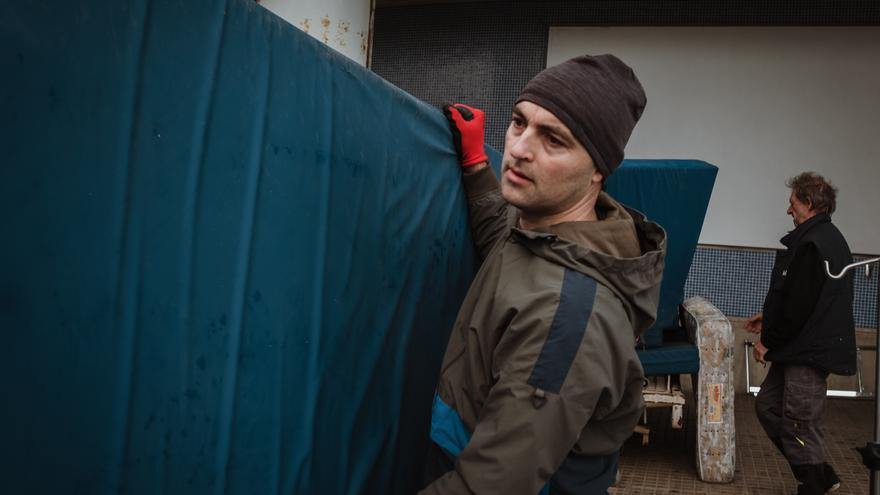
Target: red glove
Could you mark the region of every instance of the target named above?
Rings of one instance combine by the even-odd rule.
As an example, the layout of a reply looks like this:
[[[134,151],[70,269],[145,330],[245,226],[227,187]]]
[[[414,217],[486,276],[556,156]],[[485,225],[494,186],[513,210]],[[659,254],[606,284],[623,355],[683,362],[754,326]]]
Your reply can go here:
[[[453,105],[443,105],[443,112],[449,122],[450,129],[453,135],[453,142],[462,167],[468,167],[489,161],[484,149],[484,111],[457,103]]]

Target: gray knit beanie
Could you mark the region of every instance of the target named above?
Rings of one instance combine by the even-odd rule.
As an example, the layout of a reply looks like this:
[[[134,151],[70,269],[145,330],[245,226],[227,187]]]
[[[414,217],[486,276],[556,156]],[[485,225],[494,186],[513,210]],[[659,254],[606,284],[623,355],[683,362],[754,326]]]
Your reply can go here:
[[[602,175],[607,178],[620,164],[623,159],[625,146],[646,104],[646,97],[643,89],[632,69],[612,54],[595,56],[583,55],[546,69],[534,77],[523,89],[516,102],[527,101],[537,104],[549,111],[567,126],[577,140],[583,144]]]

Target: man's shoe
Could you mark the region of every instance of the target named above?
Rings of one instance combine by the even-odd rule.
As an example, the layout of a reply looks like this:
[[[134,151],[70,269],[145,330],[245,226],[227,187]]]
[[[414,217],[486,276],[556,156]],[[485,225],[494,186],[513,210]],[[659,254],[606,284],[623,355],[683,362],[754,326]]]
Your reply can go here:
[[[831,465],[826,462],[823,467],[824,483],[825,488],[826,492],[833,492],[837,491],[840,487],[840,480],[838,476]]]
[[[826,491],[824,481],[824,466],[821,464],[790,465],[798,483],[797,495],[823,495]]]
[[[824,493],[821,488],[817,486],[805,483],[798,482],[797,486],[798,488],[796,495],[820,495]]]

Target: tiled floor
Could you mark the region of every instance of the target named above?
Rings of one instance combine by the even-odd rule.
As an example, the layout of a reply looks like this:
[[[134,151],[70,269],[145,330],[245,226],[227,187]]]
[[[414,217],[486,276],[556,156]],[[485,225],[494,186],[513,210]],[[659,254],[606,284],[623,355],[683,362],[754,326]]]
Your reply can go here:
[[[612,495],[633,494],[704,494],[708,495],[723,494],[795,494],[796,484],[787,464],[764,434],[754,413],[754,396],[743,394],[735,398],[736,434],[736,472],[734,482],[729,484],[710,484],[699,481],[695,470],[695,416],[686,412],[688,416],[685,429],[673,430],[668,425],[669,409],[651,410],[648,421],[652,431],[650,445],[642,448],[639,436],[635,436],[625,445],[621,460],[621,478],[618,484],[609,490]],[[850,399],[829,399],[827,404],[826,423],[827,458],[839,474],[842,484],[836,495],[868,494],[868,473],[854,447],[865,445],[872,437],[873,401]]]

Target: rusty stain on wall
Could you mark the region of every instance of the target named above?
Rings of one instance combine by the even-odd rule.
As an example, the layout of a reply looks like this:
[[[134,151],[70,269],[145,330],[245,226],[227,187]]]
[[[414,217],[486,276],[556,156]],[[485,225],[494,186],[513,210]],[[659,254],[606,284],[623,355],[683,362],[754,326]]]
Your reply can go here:
[[[331,23],[329,15],[325,15],[325,17],[321,19],[321,24],[323,29],[321,38],[324,43],[327,44],[329,43],[329,27]]]
[[[356,34],[360,37],[361,43],[361,51],[362,55],[367,53],[368,45],[368,40],[365,32],[361,31],[360,31]]]
[[[343,47],[346,46],[346,42],[345,35],[349,31],[350,27],[350,22],[348,21],[341,20],[338,22],[336,35],[334,40],[338,45]]]
[[[302,31],[328,46],[362,64],[368,63],[372,37],[369,26],[365,26],[363,22],[368,19],[360,19],[356,16],[338,17],[334,9],[339,0],[332,0],[328,2],[299,2],[295,0],[262,0],[262,3],[279,16],[278,21],[286,20]],[[372,23],[372,13],[370,12],[369,22]],[[259,8],[252,3],[253,8]],[[352,15],[360,12],[351,12]],[[292,6],[302,3],[296,7]]]

